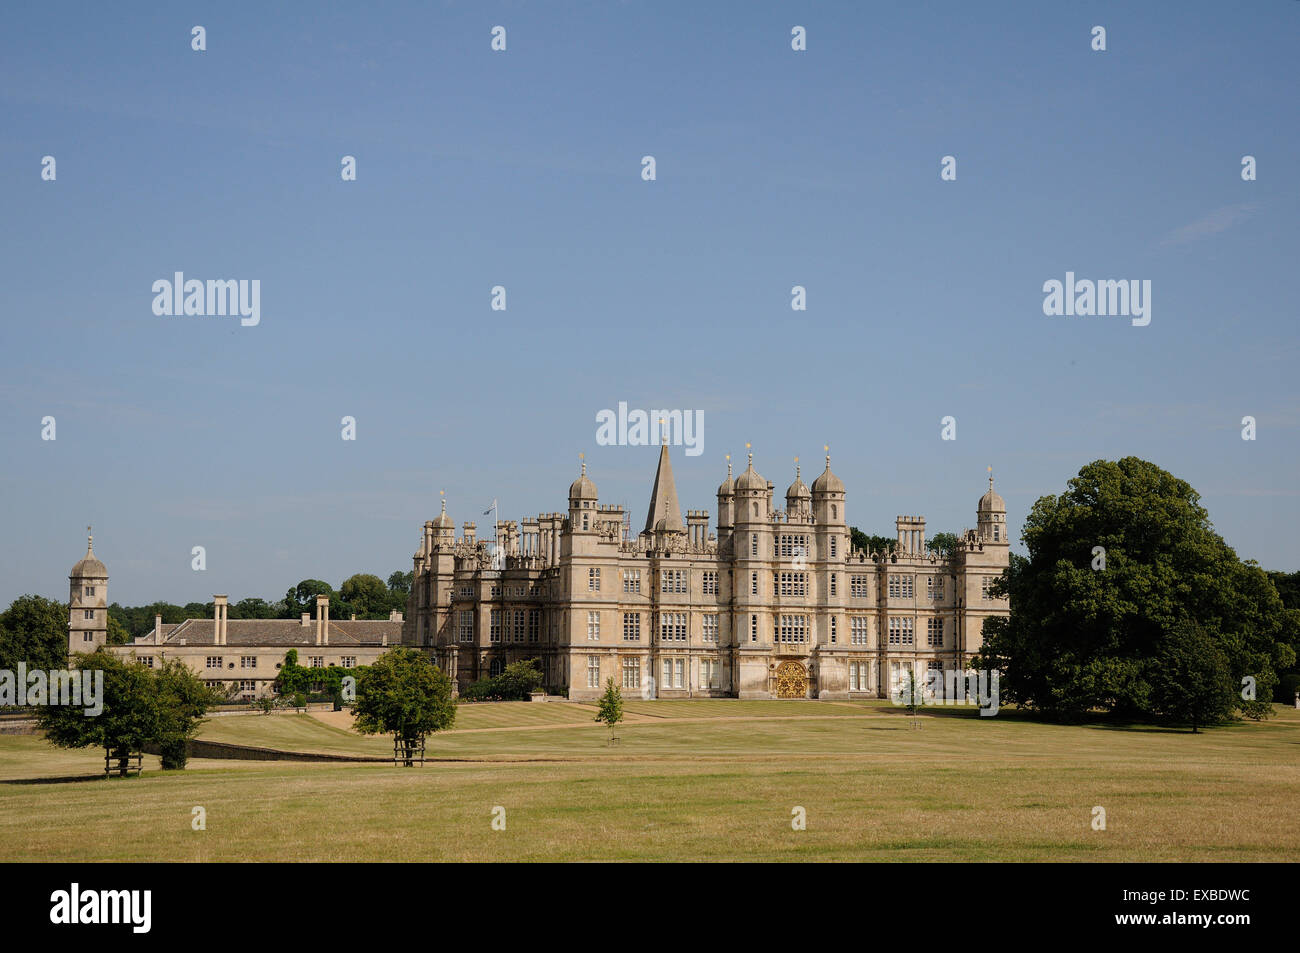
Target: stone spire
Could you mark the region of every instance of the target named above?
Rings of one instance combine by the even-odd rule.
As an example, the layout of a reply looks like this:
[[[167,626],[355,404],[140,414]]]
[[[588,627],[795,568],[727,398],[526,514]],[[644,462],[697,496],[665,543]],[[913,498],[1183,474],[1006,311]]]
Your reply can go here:
[[[682,519],[666,440],[662,446],[651,496],[645,529],[646,534],[660,531],[685,533],[685,526]]]

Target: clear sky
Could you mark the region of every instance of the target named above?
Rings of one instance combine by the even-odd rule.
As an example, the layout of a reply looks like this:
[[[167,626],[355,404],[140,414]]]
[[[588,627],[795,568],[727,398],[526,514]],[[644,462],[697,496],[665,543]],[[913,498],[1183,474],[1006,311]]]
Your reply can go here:
[[[810,483],[829,444],[855,526],[891,535],[896,514],[925,514],[932,532],[970,527],[991,464],[1015,534],[1030,506],[1094,459],[1139,455],[1191,482],[1231,546],[1271,569],[1300,570],[1300,464],[1296,279],[1300,201],[1300,1],[1171,3],[587,3],[183,4],[4,4],[0,28],[0,607],[25,591],[63,598],[89,522],[110,573],[110,599],[128,604],[280,595],[299,580],[409,570],[422,522],[437,514],[440,488],[458,524],[499,498],[503,519],[561,510],[583,451],[603,502],[626,502],[639,529],[649,499],[656,449],[595,445],[596,413],[608,407],[702,410],[703,454],[672,453],[682,505],[716,512],[715,488],[751,440],[757,469],[784,493],[799,454]],[[153,282],[179,271],[198,279],[260,279],[261,321],[153,314]],[[1151,280],[1151,321],[1043,315],[1044,281],[1077,277]],[[489,309],[492,286],[507,288],[507,311]],[[1258,180],[1242,181],[1241,156],[1256,156]],[[957,180],[940,181],[942,156],[957,158]],[[356,156],[357,181],[341,181],[342,156]],[[807,311],[791,311],[792,286],[807,288]],[[792,26],[807,28],[807,51],[791,50]],[[206,27],[206,52],[190,49],[193,25]],[[193,546],[206,547],[207,571],[191,571]],[[1093,25],[1106,27],[1106,52],[1091,50]],[[1243,416],[1257,418],[1257,440],[1240,439]],[[496,24],[506,27],[507,51],[489,49]],[[357,440],[341,440],[343,416],[356,417]],[[643,155],[655,156],[657,180],[642,181]],[[944,416],[956,417],[957,440],[940,439]],[[57,179],[41,180],[44,155],[55,156]],[[56,440],[41,440],[43,416],[56,418]]]

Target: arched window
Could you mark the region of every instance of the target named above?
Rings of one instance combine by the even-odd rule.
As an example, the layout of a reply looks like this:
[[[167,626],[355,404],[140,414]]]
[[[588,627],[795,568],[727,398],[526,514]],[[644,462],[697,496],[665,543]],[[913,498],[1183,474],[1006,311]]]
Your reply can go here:
[[[752,513],[754,516],[758,516],[758,506],[756,501],[752,505]]]
[[[831,508],[831,515],[832,519],[837,519],[838,517],[837,505],[832,503]]]

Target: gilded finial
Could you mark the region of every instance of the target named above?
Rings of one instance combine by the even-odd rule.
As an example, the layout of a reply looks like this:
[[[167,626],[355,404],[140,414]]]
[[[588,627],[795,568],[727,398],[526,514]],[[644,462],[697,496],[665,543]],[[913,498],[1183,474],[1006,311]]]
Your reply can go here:
[[[988,466],[989,480],[989,489],[992,490],[994,483],[992,471],[994,469],[990,466]]]
[[[799,463],[799,457],[795,455],[794,460],[796,464],[796,478],[797,480],[801,478],[801,469]]]
[[[746,442],[746,446],[748,453],[748,460],[750,468],[752,468],[752,458],[753,456],[750,442]]]
[[[442,513],[445,514],[446,510],[445,508],[446,504],[445,497],[445,490],[440,490],[441,508]]]
[[[728,469],[728,479],[730,480],[732,477],[732,469],[731,458],[730,454],[726,454],[726,457]]]
[[[662,445],[668,445],[668,432],[665,426],[666,422],[666,419],[661,417],[658,422],[659,422],[661,433],[661,441]]]
[[[580,452],[581,470],[581,475],[585,476],[586,472],[585,453]]]
[[[829,445],[825,443],[824,448],[825,453],[826,451],[826,465],[828,472],[830,468],[830,462]]]

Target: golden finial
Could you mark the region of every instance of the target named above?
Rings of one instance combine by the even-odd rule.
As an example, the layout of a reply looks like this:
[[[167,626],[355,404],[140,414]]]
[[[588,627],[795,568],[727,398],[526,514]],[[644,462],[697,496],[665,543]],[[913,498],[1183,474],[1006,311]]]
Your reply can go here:
[[[441,506],[442,513],[445,514],[445,490],[440,490]]]
[[[585,476],[586,472],[585,453],[580,451],[581,470],[581,475]]]
[[[666,422],[666,419],[661,417],[658,422],[661,430],[661,442],[664,446],[668,444],[668,432],[665,426]]]
[[[825,443],[824,448],[825,453],[826,451],[826,465],[828,472],[830,468],[830,462],[829,445]]]
[[[750,442],[746,442],[746,448],[748,452],[748,460],[750,468],[752,468],[752,458],[753,456]]]
[[[725,455],[726,457],[728,468],[728,479],[731,479],[732,475],[732,470],[731,457],[729,453]]]
[[[992,490],[994,485],[992,472],[993,468],[990,466],[988,466],[989,480],[989,489]]]
[[[796,455],[794,458],[794,462],[796,463],[796,480],[800,479],[800,473],[799,456]]]

